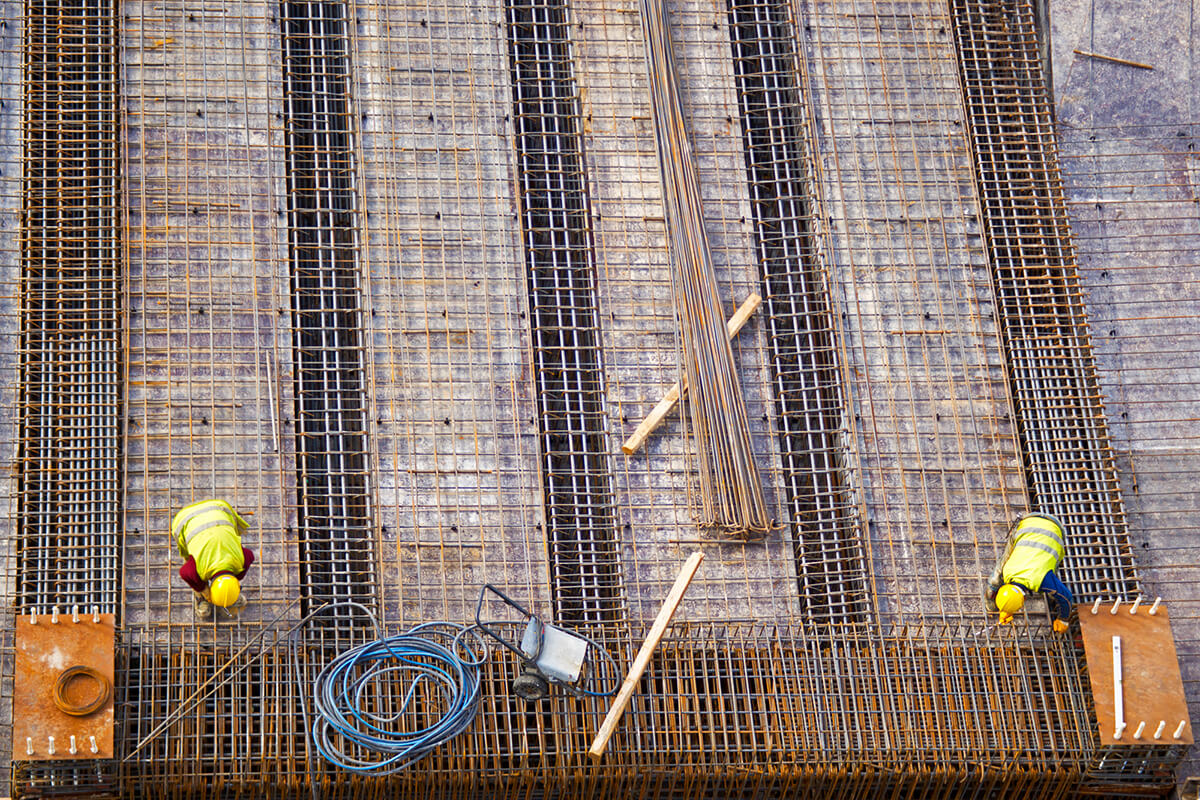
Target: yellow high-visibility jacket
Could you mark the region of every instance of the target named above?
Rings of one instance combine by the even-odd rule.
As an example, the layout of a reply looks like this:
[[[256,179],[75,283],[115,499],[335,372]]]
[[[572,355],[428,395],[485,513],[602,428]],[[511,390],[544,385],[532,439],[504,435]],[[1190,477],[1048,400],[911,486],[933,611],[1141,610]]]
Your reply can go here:
[[[241,573],[245,567],[240,534],[249,528],[248,524],[226,501],[212,499],[193,503],[181,509],[175,516],[171,524],[171,532],[178,546],[180,555],[184,558],[192,557],[195,561],[197,573],[201,579],[206,581],[219,572]]]
[[[1065,548],[1063,530],[1055,521],[1043,517],[1031,516],[1022,520],[1014,534],[1014,544],[1012,552],[1003,567],[1003,582],[1021,585],[1033,592],[1039,592],[1045,576],[1057,567],[1065,555]]]

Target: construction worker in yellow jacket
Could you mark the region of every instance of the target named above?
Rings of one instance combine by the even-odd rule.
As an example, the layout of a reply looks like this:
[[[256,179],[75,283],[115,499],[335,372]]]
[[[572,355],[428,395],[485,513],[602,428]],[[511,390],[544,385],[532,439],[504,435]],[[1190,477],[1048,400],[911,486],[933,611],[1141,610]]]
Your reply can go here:
[[[213,605],[229,609],[242,608],[246,601],[241,595],[241,582],[254,559],[254,553],[242,545],[241,534],[248,529],[248,524],[226,501],[212,499],[196,502],[184,507],[176,514],[171,524],[171,533],[185,562],[179,571],[182,578],[196,593],[193,599],[196,616],[202,620],[211,618]]]
[[[1074,599],[1072,593],[1054,572],[1065,556],[1065,528],[1056,518],[1048,514],[1038,513],[1024,515],[1013,528],[1003,556],[989,579],[988,602],[990,608],[1000,613],[1000,624],[1008,624],[1022,607],[1028,594],[1041,592],[1045,595],[1053,617],[1053,629],[1059,633],[1066,632]]]

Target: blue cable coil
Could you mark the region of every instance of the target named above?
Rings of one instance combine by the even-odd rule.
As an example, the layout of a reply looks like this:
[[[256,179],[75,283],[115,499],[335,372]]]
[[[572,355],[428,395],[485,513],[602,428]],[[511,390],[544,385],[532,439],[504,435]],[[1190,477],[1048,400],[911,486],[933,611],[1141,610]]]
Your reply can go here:
[[[365,775],[390,775],[406,768],[470,727],[479,710],[481,691],[479,667],[486,661],[487,648],[481,648],[485,655],[476,660],[462,639],[468,634],[479,637],[475,627],[439,622],[422,624],[398,635],[379,639],[345,651],[321,670],[314,686],[317,717],[313,725],[314,742],[321,756],[334,766]],[[423,727],[411,726],[416,714],[408,713],[422,684],[430,689],[418,700],[421,718],[437,717]],[[391,693],[398,687],[407,687],[397,709],[389,713],[367,710],[391,708]],[[431,703],[429,695],[440,696],[440,703]]]

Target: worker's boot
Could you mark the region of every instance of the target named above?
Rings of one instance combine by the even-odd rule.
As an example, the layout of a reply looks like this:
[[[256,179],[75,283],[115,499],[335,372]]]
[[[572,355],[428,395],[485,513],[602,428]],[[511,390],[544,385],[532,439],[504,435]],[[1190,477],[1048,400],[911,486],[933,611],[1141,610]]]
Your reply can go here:
[[[232,614],[235,614],[247,606],[247,600],[244,594],[239,596],[238,599],[226,610]]]
[[[193,604],[195,615],[198,620],[205,621],[211,619],[212,615],[212,605],[207,601],[198,593],[193,593]]]

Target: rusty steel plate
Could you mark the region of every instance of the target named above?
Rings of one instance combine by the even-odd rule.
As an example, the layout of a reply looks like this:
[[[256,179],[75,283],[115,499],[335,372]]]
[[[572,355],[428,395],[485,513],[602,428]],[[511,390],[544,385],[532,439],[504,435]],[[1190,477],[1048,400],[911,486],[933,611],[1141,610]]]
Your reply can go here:
[[[101,614],[95,622],[92,615],[80,612],[76,623],[70,613],[59,613],[57,624],[47,615],[38,615],[33,625],[29,615],[19,616],[16,628],[16,657],[13,705],[12,743],[14,760],[51,760],[104,759],[113,757],[114,701],[115,687],[104,705],[88,716],[72,716],[61,711],[53,702],[53,689],[63,671],[77,665],[91,667],[112,684],[114,678],[114,614]],[[97,696],[100,687],[89,677],[79,677],[64,684],[63,698],[68,704],[83,705]],[[71,736],[75,736],[75,754],[70,753]],[[54,737],[54,753],[50,752],[50,737]],[[96,752],[92,752],[91,737],[95,737]]]
[[[1101,607],[1094,616],[1090,606],[1078,606],[1077,610],[1102,744],[1141,745],[1192,744],[1193,738],[1176,651],[1166,606],[1160,605],[1156,615],[1150,616],[1147,605],[1141,605],[1136,614],[1130,615],[1131,604],[1123,604],[1114,616],[1110,605]],[[1120,739],[1114,739],[1113,635],[1121,637],[1125,729]],[[1143,720],[1146,724],[1141,740],[1135,738],[1136,731]],[[1164,721],[1161,738],[1155,741],[1154,733]],[[1178,739],[1174,735],[1181,722],[1185,723]]]

